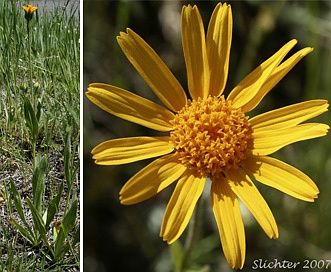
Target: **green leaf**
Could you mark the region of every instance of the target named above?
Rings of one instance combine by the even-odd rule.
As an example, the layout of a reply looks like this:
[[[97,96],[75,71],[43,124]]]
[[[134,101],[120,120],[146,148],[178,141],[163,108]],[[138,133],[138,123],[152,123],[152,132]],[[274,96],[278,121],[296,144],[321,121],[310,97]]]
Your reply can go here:
[[[51,200],[48,206],[48,208],[46,212],[46,218],[45,227],[48,228],[55,215],[58,210],[58,208],[63,191],[63,187],[64,187],[63,181],[62,181],[59,187],[57,195]]]
[[[19,193],[16,188],[15,184],[13,182],[11,178],[11,191],[13,195],[14,204],[17,211],[28,232],[33,236],[33,232],[26,220],[24,215],[23,206],[20,194]]]
[[[25,120],[28,127],[30,131],[32,138],[33,141],[36,142],[39,132],[39,126],[37,118],[33,108],[28,98],[26,97],[25,96],[24,103],[24,108]]]
[[[51,248],[48,242],[47,235],[46,237],[46,232],[47,232],[41,215],[34,206],[30,199],[27,198],[27,202],[29,207],[30,208],[34,224],[36,237],[39,233],[40,235],[40,236],[51,251]]]
[[[44,197],[45,185],[45,181],[47,165],[47,161],[46,157],[42,157],[40,156],[42,155],[38,154],[36,159],[36,163],[32,179],[33,195],[33,204],[36,209],[41,216],[42,210],[42,205]]]
[[[53,224],[52,233],[53,231],[53,241],[56,241],[59,233],[61,229],[62,221],[59,220],[57,221]]]
[[[71,160],[71,132],[70,134],[71,128],[68,128],[67,131],[65,138],[65,142],[64,159],[64,165],[65,175],[68,185],[68,191],[72,190],[71,189],[72,183],[72,177],[71,173],[72,169]]]
[[[53,227],[53,234],[53,238],[56,239],[54,245],[54,259],[57,260],[61,257],[61,255],[64,250],[64,246],[65,236],[63,232],[63,229],[60,229],[59,233],[54,225]],[[56,230],[56,233],[54,233],[55,232]]]
[[[37,122],[39,123],[42,113],[42,109],[41,104],[38,100],[37,108],[36,117]]]
[[[9,214],[11,215],[13,213],[12,206],[10,202],[11,197],[9,192],[8,189],[7,185],[4,181],[3,185],[4,191],[4,196],[7,209]],[[11,181],[11,178],[10,179]]]
[[[79,242],[80,234],[80,229],[78,226],[78,228],[74,234],[73,233],[73,237],[72,242],[68,241],[67,243],[64,243],[58,247],[58,251],[55,253],[57,254],[56,257],[57,260],[62,258],[69,250],[74,248],[75,245]],[[62,231],[60,235],[63,235],[63,233]]]
[[[67,236],[74,226],[76,221],[77,213],[78,202],[76,196],[74,196],[72,200],[68,210],[65,214],[62,223],[62,227],[66,236]]]
[[[71,202],[68,210],[64,216],[64,217],[61,223],[61,228],[57,235],[54,247],[55,258],[59,258],[62,254],[68,250],[69,250],[65,244],[64,242],[67,237],[69,233],[73,228],[75,224],[76,220],[78,203],[76,196],[75,195],[71,201]]]
[[[78,225],[77,231],[74,233],[72,243],[72,247],[74,247],[80,240],[80,228]]]
[[[25,98],[24,103],[24,115],[26,124],[29,129],[31,134],[32,134],[33,128],[33,124],[31,123],[33,123],[30,110],[29,109],[31,107],[31,103],[29,108],[29,103],[31,102],[27,101],[26,103],[27,98]]]
[[[10,220],[11,224],[13,224],[18,230],[22,235],[24,237],[28,240],[34,245],[36,245],[36,240],[31,233],[18,223],[15,219],[11,218]]]

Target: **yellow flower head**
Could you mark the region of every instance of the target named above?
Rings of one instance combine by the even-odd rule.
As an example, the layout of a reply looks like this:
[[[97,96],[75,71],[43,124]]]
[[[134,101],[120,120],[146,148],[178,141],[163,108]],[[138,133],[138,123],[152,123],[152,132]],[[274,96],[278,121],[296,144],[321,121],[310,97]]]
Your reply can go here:
[[[87,97],[99,107],[116,116],[158,131],[169,132],[168,136],[156,137],[137,137],[109,140],[98,145],[92,151],[96,163],[102,165],[118,165],[155,157],[159,157],[133,176],[123,187],[120,193],[121,204],[134,204],[150,198],[177,180],[174,191],[166,209],[160,233],[161,237],[170,244],[180,237],[189,222],[195,206],[204,189],[207,177],[212,181],[210,194],[211,204],[219,231],[225,257],[232,268],[242,268],[244,264],[246,246],[243,222],[239,207],[238,198],[244,203],[270,238],[278,238],[278,229],[273,214],[251,178],[301,200],[312,202],[318,196],[319,190],[313,181],[306,175],[297,169],[269,155],[289,144],[326,135],[329,126],[325,124],[304,122],[327,111],[328,103],[324,100],[314,100],[302,102],[264,113],[251,118],[246,114],[256,107],[268,92],[305,56],[314,49],[308,47],[300,50],[282,61],[298,41],[292,39],[278,51],[249,74],[231,91],[226,99],[223,94],[227,80],[232,33],[232,14],[230,5],[219,3],[213,11],[206,34],[198,8],[189,5],[183,7],[181,17],[181,33],[188,80],[188,87],[191,99],[187,98],[184,90],[166,65],[149,45],[131,29],[120,33],[117,39],[120,46],[128,59],[163,103],[165,107],[122,89],[111,85],[94,83],[88,87]]]
[[[37,6],[33,6],[30,4],[27,6],[23,6],[23,8],[25,12],[25,18],[28,22],[29,21],[31,20],[33,16],[33,12],[39,8]]]

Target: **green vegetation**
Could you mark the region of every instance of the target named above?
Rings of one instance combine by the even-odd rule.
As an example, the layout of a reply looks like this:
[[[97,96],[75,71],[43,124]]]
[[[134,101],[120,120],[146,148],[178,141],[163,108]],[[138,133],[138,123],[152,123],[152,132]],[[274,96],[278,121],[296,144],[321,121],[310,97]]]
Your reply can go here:
[[[79,97],[79,65],[80,61],[79,32],[79,13],[76,6],[55,7],[54,10],[36,10],[28,24],[24,17],[24,9],[14,1],[0,1],[0,170],[0,271],[79,271],[79,194]]]

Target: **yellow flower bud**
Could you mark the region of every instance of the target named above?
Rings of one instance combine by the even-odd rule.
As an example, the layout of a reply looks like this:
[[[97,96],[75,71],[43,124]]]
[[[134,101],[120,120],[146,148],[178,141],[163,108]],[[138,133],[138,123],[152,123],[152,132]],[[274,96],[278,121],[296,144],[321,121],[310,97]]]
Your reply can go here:
[[[37,10],[38,7],[37,6],[33,6],[29,4],[28,6],[23,6],[23,8],[25,12],[25,18],[28,22],[29,21],[31,20],[33,16],[33,13],[36,9]]]

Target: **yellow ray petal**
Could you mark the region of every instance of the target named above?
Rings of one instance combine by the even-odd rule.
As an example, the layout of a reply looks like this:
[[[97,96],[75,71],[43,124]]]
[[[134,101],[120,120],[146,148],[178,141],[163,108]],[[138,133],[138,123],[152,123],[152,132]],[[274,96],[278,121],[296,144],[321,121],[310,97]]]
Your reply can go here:
[[[252,155],[268,155],[273,153],[285,146],[296,142],[314,138],[321,137],[326,135],[329,128],[329,126],[324,124],[316,123],[309,123],[305,124],[301,124],[296,126],[283,129],[266,131],[254,132],[252,133],[253,139],[253,146]]]
[[[329,106],[326,100],[311,100],[288,106],[261,114],[254,117],[249,120],[250,123],[255,132],[270,130],[284,129],[285,128],[292,127],[303,122],[321,114],[327,111],[328,106]]]
[[[259,91],[262,86],[266,81],[275,69],[286,55],[293,47],[297,42],[296,40],[291,40],[272,56],[267,60],[260,65],[241,81],[230,93],[227,100],[232,100],[234,107],[238,108],[242,108],[242,111],[245,112],[250,108],[245,105],[249,105],[250,101],[255,98]]]
[[[139,137],[123,138],[110,140],[103,142],[98,145],[92,150],[93,158],[97,164],[102,165],[116,165],[128,163],[159,156],[171,153],[174,148],[169,142],[169,136],[163,137]]]
[[[23,8],[26,13],[30,13],[31,14],[36,10],[39,8],[37,6],[33,6],[30,4],[27,6],[23,6]]]
[[[224,90],[226,83],[228,75],[228,70],[232,37],[232,13],[230,5],[224,4],[219,3],[215,8],[212,15],[208,28],[206,42],[207,51],[210,74],[210,80],[209,95],[213,96],[217,96],[221,94]]]
[[[186,103],[186,95],[182,87],[167,66],[156,53],[140,36],[130,29],[128,27],[127,33],[121,32],[117,39],[119,44],[126,56],[138,72],[164,104],[170,109],[174,111],[179,111]]]
[[[245,162],[243,166],[246,172],[260,182],[264,184],[275,188],[289,195],[302,200],[312,202],[318,197],[319,190],[313,181],[306,175],[297,169],[283,162],[276,159],[270,157],[264,156],[259,157],[251,156]]]
[[[246,104],[244,106],[242,109],[245,113],[255,108],[260,102],[263,98],[286,74],[305,56],[309,53],[313,51],[313,49],[311,48],[304,48],[296,53],[273,70],[269,77],[264,83],[252,99]]]
[[[135,204],[145,200],[153,196],[168,186],[175,181],[186,171],[186,167],[179,163],[178,164],[177,155],[172,154],[161,157],[155,160],[137,173],[124,185],[120,192],[120,198],[121,204],[128,205]]]
[[[220,178],[221,179],[213,180],[211,188],[211,195],[212,207],[219,231],[224,254],[231,268],[236,269],[241,269],[244,264],[246,247],[244,227],[237,197],[229,186],[227,180]]]
[[[247,174],[240,168],[230,171],[226,175],[227,179],[229,180],[229,184],[234,193],[238,196],[251,212],[257,221],[269,237],[270,238],[278,238],[278,228],[273,215],[268,205],[263,198],[256,187],[251,180]]]
[[[160,236],[163,237],[163,240],[170,244],[177,240],[183,232],[188,224],[193,212],[195,206],[203,191],[206,179],[204,178],[195,177],[191,171],[187,170],[182,177],[178,182],[167,206],[164,216],[160,232]]]
[[[189,5],[190,6],[183,6],[182,10],[181,21],[182,41],[185,60],[187,72],[188,82],[188,86],[190,94],[193,99],[198,99],[198,97],[205,98],[208,96],[209,88],[209,79],[208,62],[206,48],[205,36],[203,23],[199,12],[197,7],[195,5],[193,8]]]
[[[144,126],[159,131],[169,131],[173,128],[169,121],[174,118],[174,114],[165,108],[149,100],[117,87],[100,83],[89,84],[88,92],[86,92],[86,96],[96,105],[109,113],[121,118]]]

